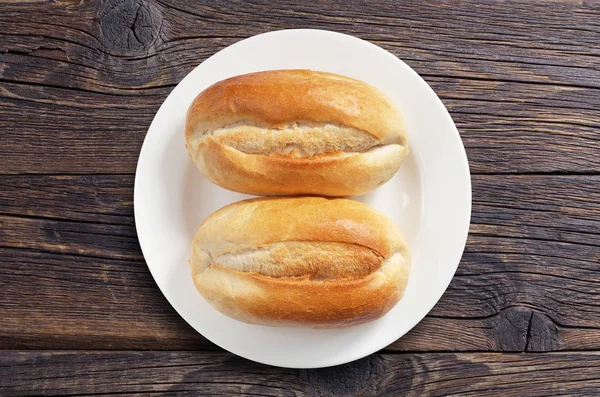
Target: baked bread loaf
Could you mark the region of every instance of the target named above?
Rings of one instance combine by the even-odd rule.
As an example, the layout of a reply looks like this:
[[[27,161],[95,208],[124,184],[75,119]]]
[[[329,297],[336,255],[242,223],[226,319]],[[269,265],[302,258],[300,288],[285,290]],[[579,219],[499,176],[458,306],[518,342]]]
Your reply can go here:
[[[398,169],[408,150],[403,120],[399,111],[382,92],[364,82],[335,74],[305,70],[275,70],[242,75],[218,82],[199,94],[188,109],[186,124],[186,147],[202,173],[214,183],[230,190],[254,195],[281,195],[310,194],[330,196],[350,196],[368,192],[390,179]]]
[[[336,328],[360,324],[377,319],[390,310],[403,295],[408,278],[410,265],[409,253],[399,230],[390,219],[365,204],[353,200],[316,197],[284,197],[246,200],[229,205],[210,215],[199,228],[193,240],[190,262],[194,284],[212,306],[226,315],[243,322],[276,326],[299,326],[315,328]]]

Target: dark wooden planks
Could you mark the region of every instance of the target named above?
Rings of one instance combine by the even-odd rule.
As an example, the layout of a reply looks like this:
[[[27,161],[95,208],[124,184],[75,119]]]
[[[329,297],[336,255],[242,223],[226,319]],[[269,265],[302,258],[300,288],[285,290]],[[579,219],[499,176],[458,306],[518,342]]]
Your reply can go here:
[[[108,258],[140,261],[143,260],[140,250],[133,220],[133,176],[108,176],[50,176],[46,177],[6,176],[0,178],[0,246],[5,247]]]
[[[600,350],[600,177],[600,40],[600,4],[592,2],[473,1],[422,3],[328,1],[309,4],[256,1],[227,4],[157,0],[67,1],[49,3],[21,2],[0,4],[0,317],[0,395],[126,395],[131,394],[224,395],[496,395],[503,396],[598,395],[600,355],[586,350]],[[460,130],[474,174],[473,183],[474,194],[472,230],[460,268],[443,299],[413,331],[387,348],[387,352],[339,367],[313,371],[272,368],[247,361],[224,352],[168,352],[173,349],[198,350],[218,349],[195,332],[168,306],[146,268],[135,235],[132,198],[133,174],[144,135],[158,107],[178,81],[197,64],[225,46],[256,33],[292,27],[324,28],[353,34],[376,43],[402,58],[425,78],[446,104]],[[4,349],[126,349],[100,352],[8,351]],[[483,351],[545,352],[559,350],[563,353],[494,354]],[[408,353],[421,350],[464,353]],[[534,173],[518,177],[507,173]],[[535,175],[569,173],[588,175]]]
[[[5,46],[9,53],[30,54],[72,64],[72,77],[95,79],[106,84],[93,86],[100,91],[120,90],[131,91],[181,79],[182,66],[192,68],[197,60],[210,55],[214,50],[207,45],[227,45],[241,38],[271,30],[294,27],[331,29],[358,34],[364,38],[411,52],[414,59],[424,66],[437,63],[435,70],[459,77],[503,80],[565,85],[600,87],[594,78],[599,70],[597,59],[600,47],[596,39],[600,30],[595,21],[600,12],[600,6],[592,2],[583,4],[567,1],[549,6],[524,1],[490,2],[463,1],[458,5],[451,1],[438,2],[434,5],[404,4],[388,1],[372,4],[365,2],[322,2],[318,8],[289,1],[279,1],[277,8],[265,1],[237,2],[234,7],[205,2],[149,1],[140,2],[114,0],[108,2],[76,5],[46,4],[34,6],[37,13],[30,15],[28,5],[4,5]],[[35,62],[22,71],[44,83],[41,74],[36,75]],[[61,82],[86,88],[83,81],[63,82],[58,71],[53,77]],[[75,13],[81,17],[66,25],[64,20]],[[143,32],[146,37],[140,41],[131,35]],[[137,66],[146,73],[140,73],[124,65]],[[13,76],[18,71],[6,71],[6,76]]]
[[[3,319],[0,326],[0,349],[19,347],[31,349],[37,348],[72,349],[153,349],[160,350],[168,348],[216,349],[186,324],[175,312],[161,294],[144,262],[38,252],[28,249],[21,250],[0,248],[0,311]]]
[[[433,86],[450,110],[463,137],[474,173],[556,172],[600,173],[600,102],[600,46],[596,21],[600,8],[594,3],[556,2],[551,6],[528,2],[442,2],[435,5],[388,2],[373,4],[359,3],[321,2],[317,8],[282,2],[275,9],[270,2],[245,2],[230,6],[199,2],[192,3],[115,0],[103,3],[4,4],[0,17],[0,128],[3,144],[0,148],[0,173],[133,173],[143,138],[154,114],[172,87],[193,67],[221,48],[249,35],[282,28],[311,27],[339,30],[376,42],[408,62]]]
[[[600,93],[597,89],[530,85],[512,82],[469,80],[449,80],[444,77],[432,77],[426,79],[438,94],[450,112],[463,139],[472,173],[495,173],[560,172],[598,172],[600,164],[600,116],[597,112]]]
[[[600,353],[496,354],[453,353],[379,354],[342,366],[315,370],[301,370],[278,368],[250,362],[228,353],[172,352],[11,352],[0,354],[0,391],[3,396],[53,395],[74,395],[87,396],[111,394],[136,395],[157,393],[167,395],[322,396],[378,395],[429,396],[524,396],[594,395],[600,387]]]
[[[133,199],[134,175],[92,175],[70,176],[53,175],[43,176],[12,176],[0,176],[0,214],[13,216],[75,221],[128,226],[134,224],[133,213]]]
[[[153,349],[211,349],[215,348],[186,325],[170,307],[152,280],[140,252],[133,224],[132,189],[133,177],[128,175],[56,176],[32,175],[1,175],[0,180],[0,311],[4,314],[0,326],[0,348]],[[388,350],[417,351],[539,351],[600,349],[600,245],[597,240],[600,227],[600,176],[475,175],[473,179],[473,212],[470,238],[458,272],[443,298],[426,319],[405,337],[390,346]]]

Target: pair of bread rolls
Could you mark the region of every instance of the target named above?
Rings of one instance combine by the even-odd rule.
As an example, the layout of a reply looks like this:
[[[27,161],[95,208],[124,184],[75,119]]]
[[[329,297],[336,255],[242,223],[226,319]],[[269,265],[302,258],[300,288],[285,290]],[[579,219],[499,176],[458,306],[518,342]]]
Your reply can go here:
[[[342,327],[364,323],[379,318],[393,307],[402,296],[407,282],[410,265],[408,250],[399,230],[388,218],[366,205],[352,200],[317,197],[284,197],[248,200],[232,204],[210,215],[200,227],[193,240],[191,262],[193,281],[198,290],[216,309],[233,318],[250,323],[280,326],[306,326],[316,328]],[[294,195],[349,196],[365,193],[383,184],[394,175],[408,151],[403,121],[400,113],[383,93],[363,82],[334,74],[301,70],[281,70],[255,73],[235,77],[216,83],[199,94],[188,109],[186,124],[186,147],[202,173],[212,182],[229,190],[258,195]]]

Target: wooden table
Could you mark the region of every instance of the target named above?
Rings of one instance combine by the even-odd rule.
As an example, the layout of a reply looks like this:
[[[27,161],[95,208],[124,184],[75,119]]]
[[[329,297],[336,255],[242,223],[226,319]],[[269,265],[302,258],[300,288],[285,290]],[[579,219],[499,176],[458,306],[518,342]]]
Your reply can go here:
[[[600,4],[586,1],[445,1],[440,3],[311,1],[299,6],[296,1],[219,3],[207,1],[137,0],[28,2],[11,0],[0,5],[0,395],[91,395],[160,393],[292,396],[315,395],[441,395],[498,396],[600,395]],[[377,354],[343,366],[318,370],[283,369],[252,363],[219,349],[194,331],[173,310],[157,288],[142,258],[134,226],[132,194],[137,156],[154,113],[175,85],[194,67],[215,52],[243,38],[263,32],[287,28],[321,28],[352,34],[380,45],[408,63],[434,88],[450,111],[465,143],[473,176],[473,214],[469,240],[459,270],[441,301],[413,331]]]

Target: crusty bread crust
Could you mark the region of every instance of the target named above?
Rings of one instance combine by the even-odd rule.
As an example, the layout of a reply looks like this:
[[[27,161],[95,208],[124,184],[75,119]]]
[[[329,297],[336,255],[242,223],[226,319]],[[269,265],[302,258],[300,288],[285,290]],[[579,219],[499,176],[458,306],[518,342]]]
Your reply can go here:
[[[401,114],[385,95],[375,88],[361,81],[333,74],[306,70],[279,70],[254,73],[235,77],[216,83],[199,94],[188,109],[186,124],[186,147],[201,172],[211,181],[225,188],[244,193],[261,195],[316,194],[331,196],[357,195],[370,191],[391,178],[408,152],[404,124]]]
[[[317,328],[342,327],[364,323],[380,317],[392,308],[402,296],[407,283],[410,264],[409,254],[400,232],[391,220],[365,204],[352,200],[315,197],[286,197],[277,199],[253,199],[232,204],[212,214],[199,228],[192,243],[192,253],[190,261],[194,283],[203,296],[217,309],[230,317],[249,323],[283,326],[301,326]]]

